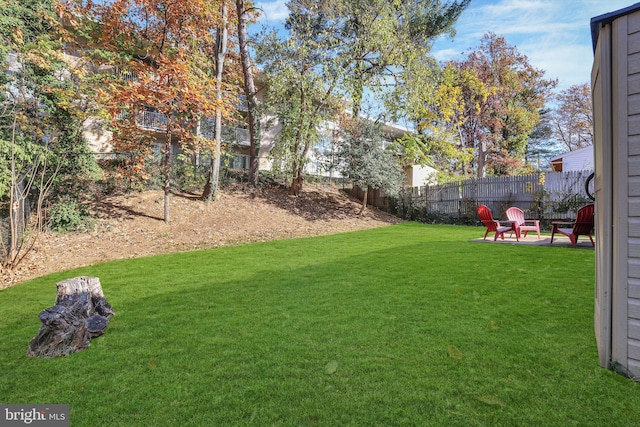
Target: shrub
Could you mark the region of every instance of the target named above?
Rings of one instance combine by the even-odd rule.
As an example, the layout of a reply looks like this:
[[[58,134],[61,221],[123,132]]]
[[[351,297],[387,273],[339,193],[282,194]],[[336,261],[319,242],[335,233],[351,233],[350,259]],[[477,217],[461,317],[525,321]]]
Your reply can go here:
[[[49,219],[48,223],[51,230],[62,233],[76,231],[88,231],[94,228],[95,222],[87,207],[72,199],[64,199],[55,204],[49,211]]]
[[[173,178],[179,190],[188,192],[190,191],[194,192],[202,191],[207,181],[210,168],[210,164],[197,164],[187,157],[183,155],[179,155],[172,165],[172,172]]]

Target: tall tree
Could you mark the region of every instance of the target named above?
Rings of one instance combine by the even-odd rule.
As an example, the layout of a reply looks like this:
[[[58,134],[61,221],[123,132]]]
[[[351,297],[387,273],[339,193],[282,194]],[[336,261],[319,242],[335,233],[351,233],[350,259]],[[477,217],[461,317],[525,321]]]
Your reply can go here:
[[[202,199],[209,201],[217,199],[221,159],[221,141],[222,137],[223,103],[225,90],[223,78],[225,63],[228,51],[230,18],[229,15],[229,6],[224,0],[220,6],[221,24],[216,28],[215,51],[215,56],[214,60],[216,89],[215,90],[217,105],[215,109],[215,121],[213,146],[211,152],[211,160],[209,176],[203,192]]]
[[[309,151],[320,139],[321,132],[320,125],[325,120],[331,121],[339,109],[336,97],[340,74],[333,51],[338,44],[338,39],[330,37],[325,33],[321,35],[311,35],[316,18],[305,17],[306,25],[299,23],[290,29],[291,33],[289,39],[282,41],[274,31],[265,35],[257,46],[257,57],[268,79],[265,106],[276,113],[281,129],[276,136],[276,144],[271,153],[277,160],[274,167],[290,172],[291,178],[290,193],[297,196],[302,188],[305,168]]]
[[[466,79],[462,83],[464,107],[460,120],[460,135],[463,145],[476,149],[476,165],[477,176],[482,177],[488,172],[498,175],[510,174],[522,167],[522,162],[530,134],[538,122],[540,111],[551,96],[551,91],[557,84],[557,80],[544,80],[544,71],[532,66],[525,55],[520,54],[516,48],[507,44],[505,39],[489,32],[483,38],[478,48],[470,51],[464,59],[454,63],[459,69],[476,75],[477,79]],[[466,85],[465,81],[473,84]]]
[[[310,0],[292,0],[287,3],[291,13],[287,23],[292,29],[300,26],[308,28],[307,35],[311,37],[317,37],[321,34],[329,34],[341,42],[334,47],[334,55],[340,58],[340,66],[343,71],[342,89],[350,96],[353,115],[357,117],[360,114],[366,87],[376,93],[394,84],[395,80],[400,79],[403,71],[410,61],[425,54],[430,49],[430,43],[437,35],[454,33],[453,26],[462,12],[469,4],[471,0],[451,1],[444,3],[438,0],[425,1],[421,0],[396,1],[376,0],[333,0],[321,2]]]
[[[567,89],[560,92],[556,98],[557,106],[553,111],[551,115],[552,135],[567,151],[571,151],[588,146],[593,144],[593,127],[592,102],[590,86],[586,83],[572,86]]]
[[[296,194],[301,186],[306,154],[311,146],[317,142],[320,121],[332,117],[324,115],[333,111],[327,107],[337,95],[349,94],[352,116],[359,117],[366,88],[376,90],[388,86],[418,49],[421,53],[428,50],[428,41],[440,33],[452,32],[452,25],[470,0],[443,4],[439,1],[422,2],[417,0],[405,2],[390,2],[379,0],[330,0],[322,2],[307,0],[292,0],[287,3],[290,13],[286,25],[291,38],[284,43],[272,35],[263,39],[258,58],[269,78],[269,96],[272,106],[277,106],[283,128],[279,135],[281,158],[288,159],[293,169],[291,192]]]
[[[560,153],[559,146],[553,136],[553,132],[551,120],[552,118],[552,112],[548,109],[543,109],[540,113],[540,121],[532,131],[529,136],[529,142],[527,146],[526,159],[526,163],[530,165],[534,169],[539,171],[547,167],[552,157]]]
[[[424,56],[410,62],[404,72],[402,84],[397,85],[385,102],[394,113],[390,116],[392,120],[406,119],[415,124],[418,136],[407,136],[396,141],[399,151],[403,153],[403,157],[415,164],[427,164],[436,168],[442,174],[449,175],[453,178],[468,175],[471,162],[470,149],[459,144],[459,130],[464,118],[462,114],[465,104],[463,97],[463,87],[476,88],[478,97],[488,96],[483,90],[483,86],[474,73],[459,69],[451,64],[441,67],[431,58]]]
[[[258,186],[259,160],[259,156],[261,136],[260,123],[261,114],[257,100],[257,92],[254,80],[254,72],[249,49],[249,39],[247,33],[247,27],[253,15],[256,11],[249,3],[242,0],[236,0],[236,8],[238,28],[238,38],[240,55],[244,81],[244,90],[248,111],[247,116],[250,141],[250,151],[249,184],[253,186]]]
[[[114,147],[118,151],[132,154],[132,172],[140,172],[155,142],[148,134],[140,130],[138,124],[139,117],[150,109],[160,114],[163,125],[162,159],[165,223],[170,221],[171,165],[173,143],[180,145],[198,136],[198,121],[204,117],[214,117],[219,110],[224,118],[230,117],[234,101],[219,98],[212,60],[216,57],[216,29],[225,27],[220,1],[190,0],[116,0],[98,4],[67,0],[65,17],[81,31],[89,45],[82,48],[94,60],[100,59],[121,72],[105,76],[104,83],[99,93],[103,102],[111,117],[114,130]],[[133,78],[122,78],[123,73]]]
[[[354,119],[344,116],[341,124],[342,132],[338,148],[339,169],[344,176],[350,178],[354,184],[363,190],[363,196],[360,214],[366,209],[369,190],[379,189],[390,195],[397,195],[402,187],[404,175],[397,158],[397,152],[392,149],[385,149],[380,123],[375,123],[363,118]]]

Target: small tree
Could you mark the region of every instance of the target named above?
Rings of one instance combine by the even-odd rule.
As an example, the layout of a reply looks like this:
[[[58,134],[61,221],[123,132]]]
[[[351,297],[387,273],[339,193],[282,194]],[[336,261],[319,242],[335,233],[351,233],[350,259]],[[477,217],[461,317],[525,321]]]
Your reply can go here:
[[[529,140],[527,147],[526,160],[527,164],[539,171],[546,167],[553,156],[558,155],[562,151],[553,136],[553,129],[552,118],[553,114],[550,110],[544,109],[540,113],[540,121],[532,131]]]
[[[15,269],[33,246],[43,223],[42,208],[46,198],[54,190],[58,193],[68,190],[72,179],[77,182],[79,176],[89,171],[94,164],[80,132],[84,109],[83,98],[78,96],[78,79],[70,71],[72,67],[61,52],[60,26],[51,1],[35,0],[26,2],[0,2],[0,61],[9,71],[0,75],[0,141],[0,214],[3,220],[0,224],[0,260],[5,268]]]
[[[8,215],[5,239],[5,230],[0,222],[0,253],[2,260],[2,266],[10,270],[14,270],[30,252],[35,244],[44,224],[43,205],[48,196],[62,164],[58,161],[53,171],[49,170],[47,159],[50,153],[40,147],[32,145],[28,148],[28,154],[16,142],[17,119],[15,116],[12,128],[12,136],[8,159],[10,166],[10,175],[8,205]]]
[[[222,8],[223,0],[211,2],[200,0],[158,0],[115,0],[108,2],[82,4],[70,0],[65,3],[64,18],[75,26],[86,45],[81,47],[90,60],[101,62],[115,70],[126,72],[128,79],[117,73],[106,75],[99,91],[100,97],[111,118],[114,131],[114,146],[117,151],[137,154],[133,159],[129,173],[136,174],[143,170],[144,162],[156,142],[149,134],[140,131],[137,120],[150,107],[162,116],[164,133],[161,147],[164,197],[164,221],[169,222],[169,200],[171,189],[170,175],[173,143],[179,145],[198,137],[198,121],[204,117],[214,117],[219,111],[224,118],[229,118],[235,103],[229,99],[219,99],[219,85],[214,74],[216,68],[212,61],[218,58],[216,47],[216,29],[227,27],[222,12],[229,8]]]
[[[402,188],[404,177],[402,169],[399,164],[395,153],[384,148],[384,141],[380,124],[371,122],[366,119],[345,119],[342,124],[343,132],[343,137],[338,149],[339,169],[344,176],[350,178],[354,184],[361,188],[364,192],[360,214],[366,209],[369,189],[381,189],[389,195],[397,195]]]

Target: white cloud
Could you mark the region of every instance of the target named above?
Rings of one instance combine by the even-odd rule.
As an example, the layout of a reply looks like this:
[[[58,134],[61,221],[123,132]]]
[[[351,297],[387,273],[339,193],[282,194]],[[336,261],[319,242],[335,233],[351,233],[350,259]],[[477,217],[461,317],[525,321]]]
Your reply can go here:
[[[433,52],[432,51],[433,55],[438,62],[446,62],[458,58],[463,52],[453,48],[448,49],[439,49]]]
[[[436,42],[432,52],[436,59],[442,62],[460,57],[463,53],[478,46],[483,35],[490,31],[505,38],[508,44],[516,47],[519,52],[527,56],[533,66],[546,71],[545,78],[559,78],[559,89],[563,89],[575,84],[581,84],[590,80],[590,74],[593,57],[590,28],[590,18],[630,6],[631,0],[532,0],[473,0],[467,10],[465,10],[455,26],[457,33],[453,41],[443,38]],[[281,27],[289,12],[286,6],[286,0],[264,0],[256,2],[256,6],[263,11],[259,20],[260,24]]]
[[[546,71],[545,78],[559,78],[559,90],[564,89],[572,85],[589,82],[593,57],[590,28],[590,18],[629,6],[630,0],[609,0],[605,2],[597,0],[473,0],[469,8],[465,10],[456,25],[457,34],[453,42],[444,39],[437,42],[432,53],[439,59],[451,59],[468,50],[478,46],[483,35],[490,31],[505,38],[508,44],[516,47],[520,53],[526,55],[533,66]]]
[[[282,22],[277,21],[283,21],[288,17],[289,11],[286,5],[286,0],[275,0],[273,1],[260,1],[255,3],[256,7],[262,10],[262,12],[259,20],[263,23],[272,25],[276,25]]]
[[[558,90],[562,90],[566,89],[570,86],[590,82],[591,69],[593,61],[593,53],[590,46],[578,44],[549,44],[529,49],[523,46],[523,50],[528,50],[528,56],[531,64],[540,69],[545,70],[545,77],[549,79],[559,79]]]

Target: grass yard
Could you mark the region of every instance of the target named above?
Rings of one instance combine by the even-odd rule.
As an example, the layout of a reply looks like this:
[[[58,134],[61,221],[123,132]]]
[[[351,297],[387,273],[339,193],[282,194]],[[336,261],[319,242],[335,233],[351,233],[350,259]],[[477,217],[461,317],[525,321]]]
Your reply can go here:
[[[468,241],[485,233],[481,227],[436,226],[413,223],[339,235],[264,243],[108,263],[52,275],[0,291],[0,403],[71,404],[71,426],[630,426],[640,421],[640,384],[599,367],[593,329],[594,251],[570,248],[482,244]],[[99,276],[106,296],[116,313],[103,336],[94,340],[89,349],[62,359],[32,359],[25,356],[27,346],[39,327],[38,313],[54,303],[56,281],[80,275]]]

